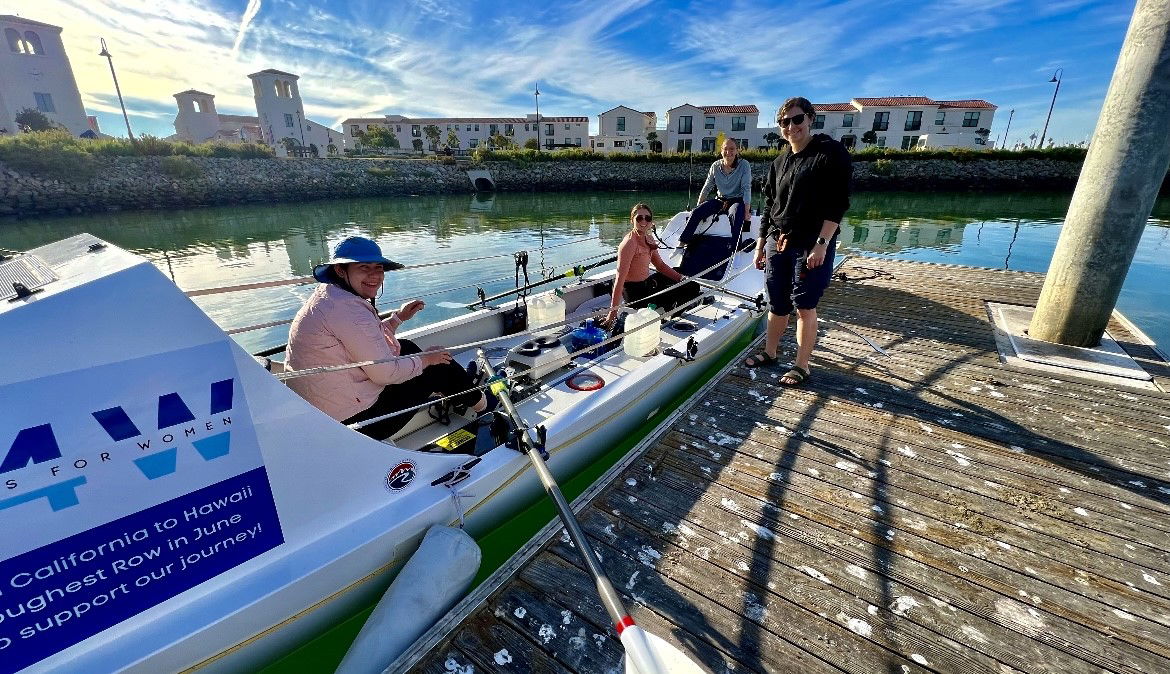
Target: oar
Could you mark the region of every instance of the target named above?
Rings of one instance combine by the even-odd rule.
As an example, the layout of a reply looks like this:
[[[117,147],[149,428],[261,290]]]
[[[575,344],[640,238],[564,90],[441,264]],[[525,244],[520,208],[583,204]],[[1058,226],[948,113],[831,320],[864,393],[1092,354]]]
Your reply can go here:
[[[479,300],[465,305],[469,309],[521,292],[559,280],[581,275],[587,271],[616,261],[618,257],[614,256],[588,265],[579,265],[561,274],[487,297],[483,297]]]
[[[877,353],[885,357],[892,357],[884,349],[868,338],[852,329],[851,327],[838,321],[824,318],[818,316],[818,322],[823,322],[832,324],[843,330],[848,332],[861,340]],[[757,297],[753,297],[724,288],[701,279],[691,279],[701,286],[727,295],[739,299],[754,303],[757,303]]]
[[[494,378],[489,382],[490,389],[499,399],[502,406],[517,428],[524,431],[519,439],[547,493],[550,497],[572,541],[583,557],[588,571],[595,583],[599,594],[626,652],[625,670],[632,674],[698,674],[704,671],[684,653],[665,640],[641,629],[628,614],[612,584],[602,569],[597,557],[541,455],[542,443],[536,432],[526,425],[516,410],[507,391],[507,382],[502,378]],[[480,348],[477,352],[477,360],[486,373],[492,371],[484,351]]]

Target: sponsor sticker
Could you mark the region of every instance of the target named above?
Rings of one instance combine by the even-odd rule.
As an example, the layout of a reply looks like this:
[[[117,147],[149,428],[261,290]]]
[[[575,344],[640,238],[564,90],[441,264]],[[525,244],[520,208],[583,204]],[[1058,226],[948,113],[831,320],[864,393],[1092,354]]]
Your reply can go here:
[[[465,429],[459,429],[454,432],[439,438],[434,441],[435,444],[447,451],[451,451],[468,442],[476,440],[476,435]]]
[[[414,464],[408,461],[404,461],[396,466],[387,474],[386,481],[387,487],[393,491],[398,491],[407,487],[413,480],[416,474],[415,468]]]

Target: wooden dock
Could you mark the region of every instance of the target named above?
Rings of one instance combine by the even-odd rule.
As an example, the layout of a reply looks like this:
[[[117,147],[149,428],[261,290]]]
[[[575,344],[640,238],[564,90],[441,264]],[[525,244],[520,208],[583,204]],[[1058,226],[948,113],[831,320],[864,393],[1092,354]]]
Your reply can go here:
[[[883,359],[845,330],[823,330],[809,388],[779,387],[777,370],[726,369],[575,504],[584,527],[639,625],[686,649],[711,672],[1170,672],[1170,395],[1170,373],[1162,357],[1119,321],[1109,325],[1112,336],[1154,376],[1160,391],[1115,386],[1075,378],[1002,368],[984,302],[1034,304],[1043,278],[1037,274],[853,257],[841,267],[848,280],[834,282],[821,305],[823,316],[843,322],[890,351]],[[576,551],[554,523],[391,667],[391,672],[621,672],[622,650]]]

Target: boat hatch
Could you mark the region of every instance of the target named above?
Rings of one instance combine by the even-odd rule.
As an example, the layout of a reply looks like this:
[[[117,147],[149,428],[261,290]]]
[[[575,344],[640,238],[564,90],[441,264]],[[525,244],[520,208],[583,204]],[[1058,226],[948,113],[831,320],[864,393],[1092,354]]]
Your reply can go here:
[[[27,291],[34,291],[54,281],[58,278],[51,268],[37,256],[28,254],[23,254],[0,263],[0,300],[8,300],[19,297]]]

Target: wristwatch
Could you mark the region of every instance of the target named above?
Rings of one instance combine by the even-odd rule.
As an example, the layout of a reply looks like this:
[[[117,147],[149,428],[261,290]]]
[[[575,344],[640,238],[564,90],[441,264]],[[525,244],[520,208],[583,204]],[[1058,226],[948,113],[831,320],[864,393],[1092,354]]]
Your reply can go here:
[[[822,237],[818,237],[816,240],[816,244],[819,245],[826,245],[828,241],[826,238]]]

